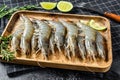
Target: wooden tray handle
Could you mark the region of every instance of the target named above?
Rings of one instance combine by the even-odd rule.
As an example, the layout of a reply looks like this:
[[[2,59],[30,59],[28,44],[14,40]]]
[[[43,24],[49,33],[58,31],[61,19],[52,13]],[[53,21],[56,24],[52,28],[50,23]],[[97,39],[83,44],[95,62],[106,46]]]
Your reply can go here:
[[[116,14],[113,13],[105,12],[104,15],[118,22],[120,22],[120,16]]]

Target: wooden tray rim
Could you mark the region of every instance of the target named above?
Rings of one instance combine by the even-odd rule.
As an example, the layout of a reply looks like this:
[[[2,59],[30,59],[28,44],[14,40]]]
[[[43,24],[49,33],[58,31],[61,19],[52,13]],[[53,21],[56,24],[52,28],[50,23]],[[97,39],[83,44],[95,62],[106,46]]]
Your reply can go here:
[[[105,19],[108,23],[108,27],[110,30],[110,23],[108,19],[104,17],[100,16],[90,15],[86,15],[72,14],[67,14],[59,13],[49,12],[35,11],[21,10],[22,11],[18,11],[13,14],[8,22],[8,23],[5,28],[2,34],[2,37],[7,29],[7,27],[11,21],[14,16],[20,13],[27,13],[27,12],[31,13],[44,14],[52,14],[61,15],[74,16],[86,17],[90,17],[93,18],[91,17],[101,18]],[[39,62],[52,63],[56,64],[60,64],[63,65],[61,64],[66,65],[70,65],[77,66],[81,66],[85,67],[83,66],[87,67],[98,68],[106,68],[111,66],[112,62],[112,59],[113,58],[110,59],[108,64],[103,66],[96,66],[86,65],[82,65],[70,64],[60,63],[49,61],[39,60]],[[34,61],[37,62],[35,60],[31,59],[29,59],[25,58],[27,59],[22,58],[24,59],[18,58],[16,58],[11,62],[14,63],[14,60],[19,60],[23,61],[21,60],[30,61]],[[110,52],[112,53],[112,47],[111,34],[109,30],[110,41],[110,45],[111,47],[110,51],[111,50]],[[113,56],[112,55],[113,54],[108,54],[110,55],[112,56],[111,57]],[[0,59],[2,57],[0,54]],[[7,62],[6,60],[5,62]],[[2,60],[1,59],[1,61],[2,61]],[[3,59],[3,61],[4,61],[4,60]]]

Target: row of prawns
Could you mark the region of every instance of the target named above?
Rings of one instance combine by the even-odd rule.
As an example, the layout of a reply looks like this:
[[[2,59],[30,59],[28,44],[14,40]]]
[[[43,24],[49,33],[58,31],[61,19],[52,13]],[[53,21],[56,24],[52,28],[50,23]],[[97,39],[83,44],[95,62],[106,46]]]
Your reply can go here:
[[[55,54],[55,47],[61,53],[63,50],[60,49],[64,47],[65,55],[68,59],[71,59],[71,56],[74,56],[79,54],[82,59],[89,58],[93,60],[96,60],[96,57],[101,57],[99,58],[105,59],[106,55],[105,52],[104,39],[101,34],[97,31],[93,29],[88,26],[83,24],[78,21],[79,22],[73,22],[67,21],[60,19],[58,21],[52,20],[43,20],[33,19],[31,20],[27,17],[21,14],[20,19],[22,21],[20,27],[23,27],[14,32],[13,35],[11,43],[12,50],[16,51],[17,52],[19,50],[26,55],[28,55],[32,53],[36,53],[41,52],[46,60],[47,58],[47,57],[50,52],[54,54]],[[78,50],[79,50],[79,52],[75,52]]]

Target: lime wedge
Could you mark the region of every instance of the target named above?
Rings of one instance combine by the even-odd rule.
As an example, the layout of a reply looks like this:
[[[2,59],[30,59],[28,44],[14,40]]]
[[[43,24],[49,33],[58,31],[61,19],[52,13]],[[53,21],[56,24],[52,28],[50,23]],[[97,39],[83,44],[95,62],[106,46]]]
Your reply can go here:
[[[59,1],[57,5],[58,10],[60,10],[62,12],[68,12],[72,10],[73,6],[71,2],[65,1]]]
[[[88,22],[88,26],[92,27],[93,29],[100,30],[106,30],[108,28],[104,26],[101,26],[93,20],[91,20]]]
[[[84,20],[80,20],[80,22],[86,25],[88,25],[88,21]]]
[[[55,8],[57,3],[55,2],[40,2],[40,4],[42,8],[47,10],[51,10]]]

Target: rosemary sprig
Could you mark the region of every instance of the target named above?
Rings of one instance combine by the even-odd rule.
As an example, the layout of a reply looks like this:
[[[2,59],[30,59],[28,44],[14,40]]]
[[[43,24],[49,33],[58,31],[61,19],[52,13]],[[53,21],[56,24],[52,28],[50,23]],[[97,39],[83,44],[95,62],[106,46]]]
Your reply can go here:
[[[22,10],[26,10],[37,9],[37,6],[35,5],[28,5],[20,7],[16,6],[17,7],[11,8],[11,9],[6,6],[8,5],[4,5],[0,6],[0,18],[4,17],[5,16],[11,16],[15,11]]]
[[[12,60],[16,57],[14,57],[14,52],[11,52],[8,47],[10,41],[12,37],[10,36],[6,37],[0,36],[0,55],[2,55],[2,59],[8,61]]]
[[[11,51],[2,49],[1,51],[2,57],[3,60],[10,61],[14,59],[14,52],[9,52]]]
[[[7,7],[7,5],[2,5],[0,8],[0,12],[4,11]]]

